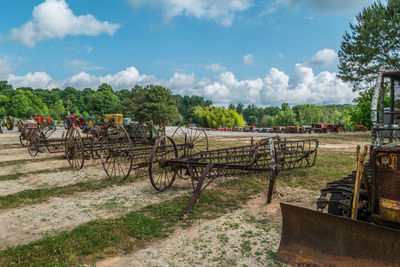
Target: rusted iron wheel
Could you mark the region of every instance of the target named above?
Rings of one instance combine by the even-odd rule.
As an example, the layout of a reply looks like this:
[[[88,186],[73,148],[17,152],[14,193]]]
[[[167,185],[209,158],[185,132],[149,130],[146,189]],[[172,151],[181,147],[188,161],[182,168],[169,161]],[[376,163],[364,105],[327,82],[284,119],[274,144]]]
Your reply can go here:
[[[27,137],[29,130],[27,129],[23,129],[21,132],[19,139],[22,146],[25,147],[27,146]]]
[[[70,166],[75,170],[79,170],[83,167],[85,159],[85,149],[83,141],[79,131],[75,126],[72,126],[68,131],[65,137],[65,155]]]
[[[208,151],[208,138],[206,132],[202,129],[193,128],[188,124],[183,124],[178,127],[173,133],[172,137],[177,145],[178,149],[183,151],[183,154],[179,157],[184,157],[189,156],[195,153],[206,151]],[[190,178],[189,173],[187,169],[179,169],[177,173],[181,179],[186,179]]]
[[[133,137],[134,144],[135,143],[145,144],[154,146],[156,140],[160,137],[157,130],[153,124],[152,122],[147,121],[142,123],[141,123],[136,126],[132,137]]]
[[[184,156],[188,156],[199,152],[208,151],[208,138],[206,132],[202,129],[194,128],[187,124],[183,125],[180,125],[175,131],[172,136],[178,148],[179,147],[183,146],[184,150]]]
[[[43,148],[41,144],[44,142],[45,136],[39,130],[35,129],[31,129],[28,135],[26,145],[28,149],[29,154],[33,157],[35,157],[38,153],[39,152],[43,152],[44,146]]]
[[[151,183],[154,188],[158,191],[164,191],[170,188],[173,184],[177,174],[177,168],[173,165],[167,164],[167,160],[174,159],[178,158],[178,153],[177,148],[172,138],[166,136],[158,138],[153,148],[149,161],[149,174]]]
[[[115,180],[121,182],[126,179],[129,175],[131,171],[132,167],[132,144],[129,135],[123,126],[110,125],[110,126],[106,128],[102,138],[101,147],[101,158],[103,167],[108,177]]]

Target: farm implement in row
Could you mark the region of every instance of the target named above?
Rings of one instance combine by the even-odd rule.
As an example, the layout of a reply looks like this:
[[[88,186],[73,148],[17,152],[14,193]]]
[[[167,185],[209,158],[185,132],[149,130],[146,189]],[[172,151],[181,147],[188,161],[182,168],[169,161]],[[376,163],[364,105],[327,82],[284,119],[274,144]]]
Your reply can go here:
[[[314,165],[317,157],[318,140],[314,139],[302,140],[281,140],[279,137],[259,140],[256,144],[207,151],[203,151],[183,156],[179,156],[178,147],[172,138],[168,137],[161,137],[157,141],[154,147],[149,160],[149,173],[151,182],[154,188],[159,191],[164,191],[172,187],[176,177],[186,179],[190,178],[194,192],[181,216],[184,217],[189,214],[201,193],[212,183],[219,178],[235,176],[252,173],[268,173],[270,177],[267,202],[270,203],[275,189],[276,178],[279,172],[292,169],[309,168]]]
[[[80,170],[88,160],[95,160],[100,159],[108,177],[121,181],[125,180],[130,174],[142,175],[146,172],[150,156],[153,150],[153,147],[159,137],[159,131],[149,122],[139,123],[141,124],[133,123],[125,125],[119,125],[112,120],[108,122],[95,123],[95,125],[86,127],[82,132],[74,125],[67,131],[63,133],[61,137],[57,138],[51,136],[54,132],[44,132],[34,124],[27,125],[20,138],[22,144],[27,147],[28,151],[31,156],[36,156],[40,153],[47,151],[51,153],[58,152],[63,152],[71,167],[75,170]],[[199,151],[208,150],[208,139],[205,131],[190,128],[186,125],[182,125],[176,129],[172,136],[176,142],[176,146],[182,156],[184,156]]]
[[[190,179],[194,192],[186,208],[182,213],[183,217],[190,213],[200,194],[212,183],[222,177],[238,176],[251,173],[266,173],[270,176],[268,195],[268,202],[271,202],[278,173],[287,170],[313,167],[317,156],[318,140],[314,139],[294,140],[282,140],[278,137],[263,139],[250,145],[212,150],[208,150],[208,138],[204,130],[193,128],[188,125],[182,125],[177,128],[171,137],[165,136],[159,137],[159,131],[150,123],[119,125],[112,121],[110,122],[98,123],[91,127],[86,127],[84,131],[80,131],[77,126],[73,126],[60,138],[53,138],[36,129],[32,131],[27,139],[27,145],[29,153],[34,156],[46,149],[50,152],[56,151],[63,152],[71,167],[75,170],[80,170],[89,159],[95,160],[100,159],[107,176],[118,181],[123,181],[130,175],[140,176],[145,174],[147,169],[152,186],[158,191],[164,191],[171,188],[176,178]]]

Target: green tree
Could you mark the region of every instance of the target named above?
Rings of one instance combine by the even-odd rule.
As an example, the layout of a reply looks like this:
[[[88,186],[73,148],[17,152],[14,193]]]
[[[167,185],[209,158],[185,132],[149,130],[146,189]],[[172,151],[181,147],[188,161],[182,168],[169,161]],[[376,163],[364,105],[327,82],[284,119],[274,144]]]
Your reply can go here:
[[[144,87],[136,86],[131,90],[130,97],[123,102],[126,114],[132,116],[139,121],[152,121],[160,126],[164,126],[176,121],[178,117],[178,112],[176,100],[169,89],[168,89],[161,86],[152,85]]]
[[[64,117],[66,114],[66,112],[63,101],[61,100],[59,100],[54,104],[51,115],[54,119],[60,120],[64,119]]]
[[[248,125],[254,125],[252,126],[257,125],[258,125],[258,121],[256,116],[251,115],[251,116],[248,117],[246,121]]]
[[[11,115],[23,118],[27,115],[27,111],[31,108],[31,105],[30,100],[23,90],[19,89],[18,88],[15,92],[14,96],[12,97],[7,109],[9,113],[9,115]]]
[[[355,89],[365,89],[369,82],[373,82],[382,70],[396,70],[400,69],[400,0],[388,0],[384,3],[378,0],[370,6],[364,8],[361,12],[356,15],[356,23],[350,23],[350,32],[345,32],[338,55],[339,57],[339,76],[343,81],[352,82]]]
[[[298,125],[298,123],[296,120],[296,115],[290,107],[280,111],[275,117],[274,119],[274,123],[277,125],[284,126],[291,126]]]
[[[108,91],[113,92],[113,88],[108,84],[107,83],[103,83],[98,87],[97,92],[99,92]]]
[[[88,105],[90,110],[95,114],[100,114],[117,113],[121,113],[122,111],[121,104],[119,99],[117,95],[115,95],[112,89],[110,90],[106,89],[108,90],[101,90],[90,96],[90,97]]]

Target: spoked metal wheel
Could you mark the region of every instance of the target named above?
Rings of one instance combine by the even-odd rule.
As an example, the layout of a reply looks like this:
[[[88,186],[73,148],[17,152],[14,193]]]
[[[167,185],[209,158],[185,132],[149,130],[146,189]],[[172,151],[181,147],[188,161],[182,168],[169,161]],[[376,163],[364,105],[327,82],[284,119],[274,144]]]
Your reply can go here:
[[[182,153],[179,157],[186,157],[199,152],[208,151],[208,138],[206,133],[204,130],[191,127],[187,124],[179,126],[175,131],[172,136],[177,146],[178,150]],[[188,170],[184,169],[179,169],[177,173],[181,179],[189,179],[189,174]]]
[[[149,170],[150,180],[152,185],[156,190],[161,191],[165,191],[171,187],[175,179],[177,174],[177,170],[173,165],[167,164],[167,160],[174,159],[178,158],[178,154],[176,146],[174,142],[171,138],[167,137],[160,137],[156,142],[149,160]]]
[[[158,132],[154,125],[150,122],[144,122],[135,126],[134,131],[132,138],[134,140],[132,140],[134,144],[145,144],[153,146],[155,142],[159,137]]]
[[[35,129],[31,129],[28,134],[26,145],[27,148],[29,153],[32,157],[34,157],[38,154],[40,147],[40,135],[39,131]]]
[[[40,130],[36,129],[31,129],[29,133],[28,132],[27,145],[28,151],[31,156],[34,157],[39,153],[37,152],[43,152],[46,144],[46,138],[45,136]]]
[[[104,170],[109,177],[116,180],[121,182],[126,179],[129,175],[131,171],[132,167],[132,146],[131,141],[129,135],[125,129],[121,126],[116,126],[112,125],[105,129],[104,137],[103,137],[101,145],[101,158]]]
[[[79,170],[83,167],[85,159],[85,155],[84,144],[82,139],[80,133],[76,127],[71,127],[68,131],[65,138],[65,155],[71,167],[75,170]]]
[[[172,136],[179,150],[183,150],[185,156],[189,156],[195,153],[204,151],[208,151],[208,138],[206,133],[204,130],[191,127],[188,125],[182,125],[177,128]]]
[[[25,147],[27,146],[28,141],[27,137],[29,130],[27,129],[23,129],[21,132],[19,139],[22,146]]]

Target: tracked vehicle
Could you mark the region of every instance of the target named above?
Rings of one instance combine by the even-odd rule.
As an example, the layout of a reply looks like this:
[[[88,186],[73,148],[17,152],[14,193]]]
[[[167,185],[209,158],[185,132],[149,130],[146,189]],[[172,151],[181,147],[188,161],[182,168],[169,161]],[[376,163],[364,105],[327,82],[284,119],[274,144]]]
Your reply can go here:
[[[363,153],[357,150],[357,170],[341,180],[329,182],[325,188],[321,190],[321,195],[317,202],[317,211],[312,210],[281,203],[283,227],[280,245],[276,258],[278,262],[292,266],[400,266],[400,144],[399,140],[400,132],[400,71],[382,73],[380,85],[375,90],[371,106],[372,132],[372,141],[369,150],[369,161],[366,146]],[[384,108],[384,89],[386,84],[390,84],[390,108]]]

